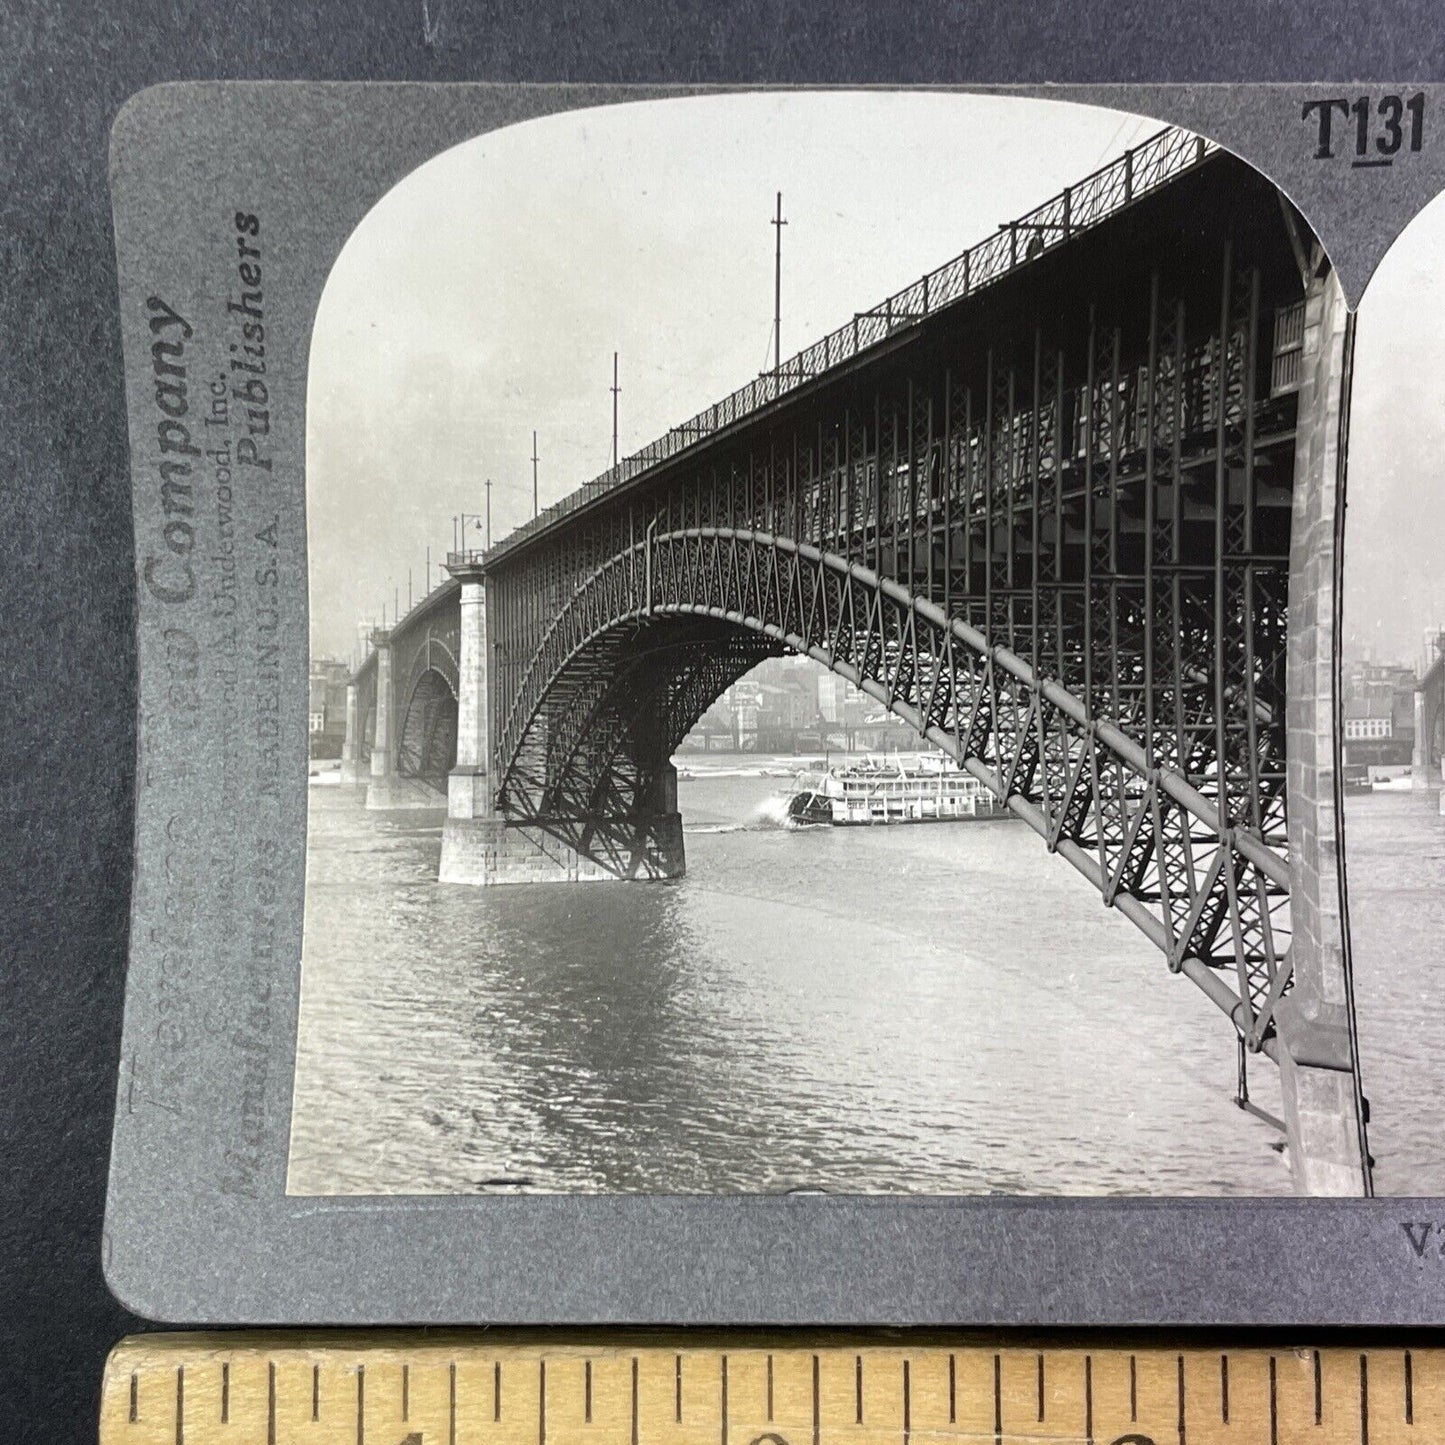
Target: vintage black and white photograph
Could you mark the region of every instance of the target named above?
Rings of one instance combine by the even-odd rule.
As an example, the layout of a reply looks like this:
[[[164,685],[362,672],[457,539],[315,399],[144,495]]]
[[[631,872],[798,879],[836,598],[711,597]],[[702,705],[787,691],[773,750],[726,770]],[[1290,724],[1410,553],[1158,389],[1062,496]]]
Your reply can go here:
[[[1428,1100],[1445,1096],[1445,1026],[1422,1003],[1445,912],[1441,745],[1445,729],[1445,529],[1430,463],[1441,444],[1442,207],[1423,213],[1381,268],[1356,316],[1309,221],[1267,177],[1207,138],[1148,117],[1074,103],[979,95],[790,92],[676,98],[566,111],[444,149],[397,184],[362,220],[334,263],[315,321],[305,402],[310,653],[305,921],[288,1173],[292,1195],[583,1193],[1237,1196],[1445,1193]],[[1335,524],[1342,475],[1352,510],[1342,539]]]
[[[1445,954],[1445,805],[1442,800],[1442,753],[1445,749],[1445,501],[1437,461],[1445,444],[1445,398],[1440,320],[1445,308],[1445,206],[1437,199],[1395,241],[1367,290],[1358,314],[1344,545],[1339,690],[1342,795],[1348,880],[1349,926],[1365,1090],[1374,1105],[1370,1133],[1376,1189],[1383,1194],[1437,1195],[1445,1191],[1445,1149],[1441,1148],[1438,1102],[1445,1094],[1445,1034],[1429,981]]]

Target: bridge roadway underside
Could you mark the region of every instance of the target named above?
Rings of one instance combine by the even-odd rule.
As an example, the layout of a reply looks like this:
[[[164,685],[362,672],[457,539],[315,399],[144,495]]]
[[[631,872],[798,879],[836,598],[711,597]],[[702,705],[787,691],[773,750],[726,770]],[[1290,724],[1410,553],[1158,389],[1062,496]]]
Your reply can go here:
[[[1344,465],[1353,327],[1327,257],[1276,189],[1243,163],[1220,153],[975,293],[916,318],[616,486],[600,486],[487,554],[449,560],[454,590],[428,613],[429,641],[411,618],[358,676],[357,758],[370,726],[373,786],[388,768],[419,776],[447,752],[410,709],[445,718],[429,669],[455,680],[455,761],[447,776],[442,878],[466,882],[676,877],[685,865],[670,755],[706,706],[763,656],[786,648],[817,660],[873,696],[984,783],[1228,1016],[1247,1107],[1247,1067],[1256,1057],[1279,1064],[1297,1186],[1311,1194],[1368,1190],[1367,1155],[1340,909],[1333,765],[1334,529]]]

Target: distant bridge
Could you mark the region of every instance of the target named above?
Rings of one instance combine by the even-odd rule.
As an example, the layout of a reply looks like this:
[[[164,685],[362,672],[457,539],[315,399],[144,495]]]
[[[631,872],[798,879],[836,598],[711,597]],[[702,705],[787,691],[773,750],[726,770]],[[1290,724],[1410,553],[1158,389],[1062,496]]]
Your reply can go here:
[[[1284,197],[1253,169],[1195,136],[1168,129],[589,483],[484,553],[451,554],[448,580],[375,642],[353,682],[345,770],[368,781],[371,806],[448,802],[440,877],[453,882],[678,877],[686,860],[670,755],[718,694],[767,655],[802,652],[868,693],[980,780],[1227,1015],[1237,1042],[1242,1106],[1248,1056],[1261,1053],[1281,1065],[1291,1154],[1301,1189],[1358,1194],[1369,1178],[1338,919],[1331,758],[1333,504],[1347,407],[1353,324],[1323,250]]]

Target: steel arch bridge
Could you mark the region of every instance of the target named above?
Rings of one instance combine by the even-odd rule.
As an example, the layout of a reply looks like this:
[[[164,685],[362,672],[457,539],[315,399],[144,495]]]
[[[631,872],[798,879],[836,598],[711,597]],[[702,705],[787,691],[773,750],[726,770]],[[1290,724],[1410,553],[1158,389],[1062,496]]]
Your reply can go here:
[[[360,695],[394,652],[389,754],[397,771],[435,778],[442,695],[419,680],[447,676],[458,706],[442,878],[676,877],[684,862],[670,754],[720,693],[768,654],[803,653],[863,689],[980,780],[1229,1017],[1241,1060],[1260,1052],[1282,1065],[1290,1141],[1302,1187],[1357,1193],[1368,1181],[1356,1065],[1330,926],[1330,839],[1322,836],[1330,724],[1316,684],[1329,649],[1326,542],[1347,406],[1350,324],[1323,251],[1288,201],[1252,168],[1195,137],[1168,130],[596,479],[485,553],[452,554],[452,577],[384,639],[359,675]],[[449,674],[426,663],[442,615],[458,616]]]
[[[1237,1020],[1250,1046],[1274,1051],[1273,1010],[1288,987],[1288,866],[1283,857],[1283,760],[1268,773],[1269,745],[1253,737],[1243,774],[1264,792],[1232,813],[1213,764],[1187,771],[1130,736],[1139,714],[1095,715],[1063,676],[1048,676],[965,621],[872,570],[792,538],[701,524],[630,547],[588,578],[542,639],[498,739],[499,804],[510,816],[577,832],[602,808],[626,818],[653,792],[658,770],[720,692],[764,656],[786,649],[809,656],[869,693],[980,780],[1161,948],[1172,968],[1189,972]],[[1186,739],[1187,757],[1201,758],[1209,742]],[[1082,638],[1063,645],[1083,669]],[[1234,992],[1214,970],[1233,973]]]

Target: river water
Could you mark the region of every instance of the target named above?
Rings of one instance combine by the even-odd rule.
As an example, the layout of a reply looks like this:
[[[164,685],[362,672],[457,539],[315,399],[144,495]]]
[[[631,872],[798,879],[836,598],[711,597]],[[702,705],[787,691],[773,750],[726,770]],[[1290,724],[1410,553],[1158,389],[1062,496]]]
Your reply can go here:
[[[305,955],[290,1171],[292,1193],[446,1193],[520,1190],[690,1192],[791,1190],[1201,1195],[1289,1193],[1277,1132],[1233,1107],[1234,1042],[1223,1016],[1023,826],[1011,821],[861,829],[785,829],[772,821],[781,780],[738,773],[768,760],[712,756],[680,788],[689,870],[677,883],[528,886],[485,890],[437,884],[441,813],[367,813],[347,790],[312,786]],[[1352,799],[1350,828],[1360,1025],[1381,1192],[1445,1194],[1438,1116],[1445,1089],[1445,1032],[1422,984],[1445,923],[1445,824],[1416,797],[1401,794]],[[1255,1099],[1278,1113],[1278,1079],[1262,1059],[1251,1072]]]
[[[1428,980],[1445,964],[1445,818],[1439,814],[1436,793],[1421,791],[1349,795],[1346,800],[1346,837],[1355,989],[1363,1088],[1371,1104],[1370,1147],[1376,1160],[1375,1185],[1378,1194],[1445,1196],[1445,1015]]]

